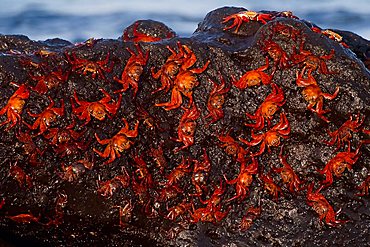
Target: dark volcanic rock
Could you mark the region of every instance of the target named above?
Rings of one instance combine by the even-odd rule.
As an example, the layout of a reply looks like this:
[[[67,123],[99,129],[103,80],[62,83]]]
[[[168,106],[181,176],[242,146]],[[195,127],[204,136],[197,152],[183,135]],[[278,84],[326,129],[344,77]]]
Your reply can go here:
[[[121,40],[92,40],[76,45],[58,39],[36,42],[22,36],[0,36],[0,109],[4,107],[17,88],[11,81],[28,88],[21,114],[22,121],[15,116],[16,125],[10,129],[7,123],[0,128],[0,203],[0,227],[2,238],[12,236],[22,239],[17,244],[56,246],[340,246],[368,246],[370,239],[370,221],[369,196],[358,197],[358,187],[370,173],[370,148],[368,144],[370,124],[370,75],[364,64],[369,57],[369,42],[352,33],[337,31],[350,49],[324,35],[312,31],[313,24],[294,18],[286,18],[282,12],[268,12],[274,18],[265,24],[256,21],[244,22],[236,34],[235,29],[225,30],[232,22],[222,23],[224,17],[242,10],[235,8],[222,8],[209,13],[190,38],[174,37],[172,30],[157,22],[143,21],[126,29],[128,38],[133,39],[139,33],[168,39],[147,43],[125,42]],[[183,95],[182,107],[167,111],[156,104],[170,100],[171,92],[180,87],[172,86],[168,92],[164,90],[153,93],[162,83],[152,75],[165,64],[171,53],[168,46],[178,53],[174,66],[184,65],[180,72],[174,70],[173,79],[183,72],[200,68],[210,61],[204,72],[194,75],[199,84],[193,88],[194,103],[201,115],[187,121],[196,121],[194,145],[174,153],[175,148],[182,147],[183,143],[177,142],[179,122],[189,104],[189,98]],[[271,83],[239,89],[232,83],[247,72],[265,65],[267,56],[270,64],[264,72],[273,75],[272,82],[283,90],[286,102],[280,99],[281,106],[262,130],[254,130],[244,124],[253,122],[245,113],[254,114],[267,96],[274,91]],[[259,165],[244,200],[226,201],[235,195],[235,185],[226,185],[224,176],[231,180],[237,177],[242,163],[251,164],[251,155],[257,153],[261,144],[249,147],[241,138],[250,142],[253,136],[261,136],[279,123],[286,115],[291,131],[283,125],[278,148],[272,145],[255,158]],[[318,172],[340,152],[347,152],[349,147],[351,151],[341,161],[348,163],[348,169],[338,163],[334,172],[342,175],[333,177],[333,183],[320,191],[335,210],[343,209],[335,218],[344,221],[336,226],[327,225],[325,218],[321,221],[313,208],[307,204],[307,185],[314,184],[316,190],[327,177]],[[321,114],[307,109],[308,103],[302,95],[310,86],[298,87],[296,81],[301,71],[305,79],[311,73],[322,93],[333,94],[339,86],[338,97],[323,100],[323,109],[329,111]],[[100,89],[104,89],[112,98],[107,107],[111,111],[102,122],[92,116],[89,122],[76,118],[83,113],[71,108],[78,108],[74,93],[80,101],[100,101],[104,96]],[[209,126],[207,102],[214,85],[209,79],[220,85],[220,75],[224,78],[228,91],[223,105],[224,117]],[[124,126],[123,119],[127,119],[131,131],[139,119],[138,136],[132,133],[121,136],[121,141],[130,140],[131,147],[118,151],[107,151],[108,156],[117,156],[112,163],[104,164],[110,157],[104,158],[95,151],[103,152],[110,143],[98,143],[96,138],[107,139],[114,137]],[[283,167],[278,156],[282,146],[288,162],[304,184],[299,192],[291,193],[279,174],[273,171],[273,167]],[[124,87],[117,82],[133,53],[138,54],[142,49],[143,62],[137,59],[128,75],[141,74],[136,98],[132,86],[123,92],[116,93]],[[32,127],[37,118],[30,115],[43,112],[50,103],[50,99],[54,100],[56,108],[61,108],[64,101],[65,111],[51,121],[42,134],[43,125]],[[205,174],[206,183],[199,198],[192,177],[194,167],[205,163],[204,150],[209,156],[211,167]],[[248,208],[259,206],[262,210],[248,230],[242,232],[239,225]],[[327,144],[331,138],[329,134],[342,126],[351,117],[356,124],[349,130],[343,130],[341,146]],[[174,182],[180,191],[171,197],[168,177],[180,164],[184,164],[186,173]],[[274,200],[263,181],[264,175],[269,174],[282,190],[278,200]],[[35,86],[42,76],[48,76],[52,70],[59,83],[49,89]],[[228,154],[234,150],[231,143],[227,149],[220,137],[227,133],[236,141],[240,155],[236,157]],[[312,60],[303,60],[309,52],[299,51],[301,47],[319,57],[335,54],[330,58],[318,63],[320,68],[315,69]],[[202,204],[211,196],[221,182],[225,189],[220,202],[214,197],[214,203]],[[287,62],[279,64],[278,55],[267,48],[277,44],[286,54]],[[162,148],[166,166],[162,172],[152,150]],[[168,210],[183,202],[183,214],[172,221]],[[109,180],[113,193],[104,197],[99,189]],[[119,210],[132,203],[132,211],[123,216],[121,227]],[[216,221],[215,214],[229,211],[228,215],[221,222],[212,223],[204,221]],[[198,218],[201,208],[213,209],[211,213]],[[20,214],[27,214],[20,223],[10,217]],[[121,93],[122,100],[116,113],[113,108]],[[5,112],[0,117],[2,122],[14,116]],[[316,211],[324,213],[318,206],[328,205],[321,199],[316,206]],[[39,222],[27,222],[31,214]],[[168,187],[167,199],[160,195]],[[44,78],[48,86],[53,81],[49,78]],[[314,109],[320,108],[320,96]],[[192,65],[192,51],[197,61]],[[19,169],[29,176],[29,181]],[[100,62],[91,64],[87,60]]]

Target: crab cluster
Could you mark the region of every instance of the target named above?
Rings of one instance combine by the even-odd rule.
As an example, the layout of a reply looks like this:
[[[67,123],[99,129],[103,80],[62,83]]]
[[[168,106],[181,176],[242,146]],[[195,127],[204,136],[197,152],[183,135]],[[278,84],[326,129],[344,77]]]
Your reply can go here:
[[[207,70],[213,66],[209,59],[199,66],[199,57],[190,46],[177,42],[174,47],[167,45],[168,55],[159,68],[149,67],[152,54],[141,46],[142,42],[155,42],[161,39],[137,31],[138,23],[134,24],[132,35],[126,30],[123,37],[123,42],[133,48],[126,48],[125,52],[129,56],[124,64],[116,64],[120,60],[108,51],[102,60],[79,57],[78,49],[93,49],[98,40],[92,39],[69,48],[60,54],[43,50],[31,54],[15,54],[27,71],[27,81],[23,83],[9,82],[13,92],[0,110],[0,116],[5,119],[1,124],[3,131],[14,136],[23,148],[22,155],[27,162],[9,161],[9,175],[18,185],[20,189],[31,190],[34,184],[32,170],[43,166],[44,162],[52,156],[57,162],[56,173],[63,183],[76,183],[87,173],[96,175],[96,195],[111,205],[120,226],[124,228],[134,224],[133,214],[140,210],[149,218],[159,218],[183,229],[191,223],[204,222],[219,223],[232,212],[236,201],[246,203],[256,183],[276,201],[284,194],[305,195],[308,203],[328,226],[338,226],[348,221],[337,218],[338,214],[320,191],[328,188],[358,161],[361,154],[361,147],[370,143],[367,138],[357,143],[352,140],[353,133],[369,135],[370,131],[364,128],[365,117],[359,112],[350,114],[348,119],[336,130],[326,130],[329,137],[325,144],[337,147],[330,160],[317,173],[325,177],[316,191],[307,178],[302,179],[284,153],[294,130],[290,122],[293,117],[286,107],[287,100],[286,85],[274,79],[276,74],[288,69],[296,71],[296,81],[289,86],[297,91],[302,87],[302,102],[307,101],[307,109],[315,120],[328,124],[332,121],[328,115],[330,110],[324,108],[325,100],[335,101],[340,93],[338,86],[333,93],[328,93],[326,87],[317,78],[322,75],[328,76],[338,72],[329,71],[326,62],[334,58],[334,50],[320,56],[305,48],[305,37],[294,27],[277,21],[269,27],[275,32],[297,45],[286,51],[272,35],[259,44],[263,53],[262,64],[253,69],[249,69],[238,79],[219,74],[219,83],[208,77]],[[212,127],[222,126],[224,115],[223,107],[230,91],[234,90],[241,94],[259,87],[264,88],[270,92],[253,111],[243,113],[244,125],[241,133],[224,127],[210,135],[211,141],[218,144],[217,150],[232,160],[236,173],[227,172],[216,169],[208,148],[204,148],[193,156],[189,150],[197,143],[196,132],[201,123],[208,132]],[[30,212],[6,217],[18,223],[38,222],[49,227],[63,224],[64,211],[68,204],[67,192],[61,191],[55,199],[55,209],[50,216],[35,215]],[[226,33],[234,27],[237,34],[243,22],[259,22],[264,25],[278,18],[298,18],[290,12],[262,13],[245,11],[224,17],[222,24],[233,23],[223,29]],[[99,87],[94,98],[86,98],[81,87],[69,94],[68,101],[52,97],[63,84],[71,85],[76,78],[94,82],[99,81],[98,85],[110,85],[105,88]],[[263,212],[260,199],[258,204],[248,208],[240,220],[240,231],[246,231]],[[156,101],[144,105],[138,99],[145,82],[151,89],[151,95]],[[164,115],[179,114],[176,126],[169,126],[152,112],[160,112]],[[166,136],[166,142],[140,143],[140,135],[155,136]],[[206,104],[193,95],[199,85],[209,89]],[[279,149],[279,165],[269,166],[261,162]],[[369,195],[370,181],[369,177],[358,187],[360,196]],[[119,166],[119,171],[113,176],[99,174],[100,169]],[[135,114],[125,114],[125,101],[132,101]],[[336,35],[327,31],[321,33],[341,42]],[[30,98],[49,103],[45,106],[30,102]],[[116,126],[107,132],[106,123],[115,122]],[[0,203],[0,209],[8,207],[4,197]],[[151,76],[150,83],[142,80],[143,74]],[[353,144],[358,146],[353,150]]]

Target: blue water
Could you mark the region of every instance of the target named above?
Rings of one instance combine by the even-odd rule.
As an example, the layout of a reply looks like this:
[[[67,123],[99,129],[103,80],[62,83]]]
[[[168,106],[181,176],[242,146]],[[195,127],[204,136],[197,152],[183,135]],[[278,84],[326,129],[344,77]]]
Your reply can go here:
[[[23,34],[35,40],[43,40],[56,37],[62,38],[73,42],[85,40],[91,37],[100,38],[116,38],[120,36],[124,28],[139,19],[151,19],[163,22],[181,36],[190,36],[208,12],[219,7],[228,6],[244,7],[251,10],[291,10],[296,15],[303,19],[309,20],[323,28],[329,28],[346,30],[354,32],[370,40],[370,0],[248,0],[136,0],[32,0],[0,0],[0,34]]]

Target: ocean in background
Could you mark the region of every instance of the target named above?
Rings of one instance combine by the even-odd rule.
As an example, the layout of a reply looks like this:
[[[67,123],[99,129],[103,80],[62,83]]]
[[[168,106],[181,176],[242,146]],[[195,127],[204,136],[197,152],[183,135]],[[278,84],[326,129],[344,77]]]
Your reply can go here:
[[[124,28],[141,19],[150,19],[163,22],[181,36],[186,37],[191,35],[208,12],[217,8],[225,6],[243,7],[254,11],[265,10],[291,10],[299,17],[310,21],[323,28],[330,28],[351,31],[360,35],[366,39],[370,39],[370,0],[307,0],[256,0],[252,1],[242,0],[160,0],[138,0],[134,1],[122,0],[22,0],[18,1],[10,0],[0,0],[0,6],[4,6],[0,10],[0,34],[23,34],[34,40],[44,40],[50,38],[61,38],[74,42],[86,40],[91,37],[98,38],[117,38],[121,35]]]

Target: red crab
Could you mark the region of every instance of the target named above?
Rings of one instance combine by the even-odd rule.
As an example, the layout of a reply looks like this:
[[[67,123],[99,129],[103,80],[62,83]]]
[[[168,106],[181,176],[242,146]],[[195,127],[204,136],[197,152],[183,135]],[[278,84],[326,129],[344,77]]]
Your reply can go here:
[[[303,91],[302,89],[302,94],[305,99],[309,104],[308,103],[307,109],[315,113],[323,120],[328,123],[330,122],[324,115],[323,117],[324,114],[330,111],[331,110],[324,110],[323,107],[324,99],[332,100],[336,98],[339,92],[339,87],[337,87],[335,92],[333,94],[323,93],[321,89],[314,78],[309,72],[307,75],[307,79],[304,79],[303,76],[304,71],[303,69],[301,73],[297,73],[297,78],[296,82],[298,87],[304,87]]]
[[[217,137],[222,144],[220,145],[223,149],[225,146],[225,152],[229,155],[233,156],[238,162],[242,163],[246,160],[245,159],[249,152],[249,150],[245,150],[239,143],[235,141],[233,137],[230,136],[231,129],[226,134],[222,134],[217,136]]]
[[[211,169],[211,165],[210,160],[205,148],[203,150],[203,159],[202,161],[194,160],[194,165],[192,177],[192,183],[195,187],[196,192],[195,196],[200,196],[204,193],[202,192],[207,190],[207,186],[206,182],[208,174],[209,173]]]
[[[227,94],[230,90],[230,86],[226,87],[225,86],[225,81],[222,76],[220,73],[220,78],[221,84],[218,84],[213,81],[209,79],[209,80],[213,85],[212,90],[210,93],[207,103],[207,108],[209,113],[203,118],[206,119],[211,118],[211,119],[210,123],[209,121],[206,126],[208,126],[213,123],[224,117],[224,113],[222,108],[225,101],[225,94]]]
[[[325,141],[325,143],[329,145],[333,145],[337,142],[337,149],[338,149],[344,145],[345,145],[344,142],[348,142],[347,143],[349,147],[352,136],[351,132],[355,132],[356,133],[360,131],[361,130],[360,128],[363,123],[365,119],[365,116],[361,117],[359,112],[354,120],[353,115],[350,115],[349,119],[345,122],[336,130],[332,132],[328,131],[329,136],[331,137],[331,141]]]
[[[274,68],[272,74],[274,74],[274,73],[278,67],[281,69],[289,68],[290,66],[289,62],[291,60],[290,59],[287,54],[278,44],[273,41],[269,40],[268,40],[266,41],[265,41],[262,47],[262,49],[263,51],[268,53],[270,57],[274,60]]]
[[[64,212],[63,208],[64,209],[68,202],[68,198],[66,194],[63,192],[59,194],[56,200],[55,213],[54,219],[50,219],[49,217],[49,221],[44,225],[48,227],[53,226],[57,226],[63,223]]]
[[[282,35],[285,37],[290,40],[291,39],[295,41],[299,38],[303,37],[302,36],[301,32],[299,30],[288,24],[283,23],[279,22],[274,22],[274,23],[272,26],[272,35],[277,33]]]
[[[278,168],[274,167],[271,169],[275,172],[280,174],[281,178],[286,185],[287,183],[288,188],[291,193],[295,193],[303,189],[301,186],[303,183],[296,174],[293,169],[287,161],[287,156],[283,156],[283,147],[282,145],[279,156],[280,160],[280,161],[283,166],[282,168]]]
[[[166,202],[175,198],[181,193],[183,193],[183,190],[176,184],[169,185],[165,183],[165,187],[157,191],[158,195],[155,199],[159,202]],[[169,179],[169,176],[168,177]]]
[[[266,64],[254,70],[247,71],[238,81],[232,76],[233,81],[233,85],[240,89],[246,89],[244,88],[255,86],[259,86],[261,83],[265,85],[271,84],[271,82],[273,75],[268,75],[268,74],[264,72],[269,66],[269,61],[267,56],[266,58]]]
[[[174,84],[171,95],[171,98],[169,102],[160,103],[156,103],[155,105],[161,107],[163,106],[166,111],[174,109],[180,107],[183,101],[182,94],[190,100],[188,104],[190,107],[193,103],[193,89],[200,84],[196,77],[196,74],[200,74],[204,72],[207,68],[210,62],[209,59],[203,67],[190,69],[195,63],[197,59],[193,52],[189,48],[189,51],[186,56],[185,60],[181,66],[179,71],[175,79],[173,84]]]
[[[1,109],[0,110],[0,116],[5,114],[6,113],[7,114],[7,118],[8,119],[1,123],[0,122],[0,126],[10,123],[11,123],[7,128],[6,130],[8,130],[15,126],[18,122],[21,123],[22,121],[21,115],[23,110],[23,108],[26,102],[25,100],[28,99],[30,94],[26,84],[21,85],[17,85],[17,84],[13,82],[9,83],[14,86],[19,87],[9,99],[6,105]]]
[[[14,178],[18,183],[21,188],[28,187],[26,188],[31,188],[33,185],[31,177],[25,173],[25,171],[17,165],[17,161],[13,164],[14,165],[10,164],[9,175],[10,176]]]
[[[106,80],[104,73],[105,72],[109,73],[112,72],[113,68],[113,62],[109,67],[109,61],[110,53],[107,54],[105,59],[104,60],[96,61],[91,61],[87,59],[77,58],[75,54],[75,53],[72,52],[72,58],[66,51],[65,55],[72,68],[72,71],[76,71],[80,73],[85,76],[90,72],[93,79],[97,77]]]
[[[315,55],[311,52],[307,50],[304,50],[304,44],[305,43],[301,42],[300,47],[299,54],[296,54],[296,53],[292,55],[292,60],[293,64],[304,64],[303,71],[307,69],[307,72],[310,73],[318,69],[320,73],[325,74],[333,74],[328,69],[325,61],[330,59],[333,58],[334,54],[334,50],[331,50],[330,54],[321,56],[317,56]]]
[[[152,188],[154,185],[152,174],[150,172],[147,164],[142,157],[136,154],[135,153],[133,159],[137,168],[135,171],[136,174],[142,184],[148,188]]]
[[[186,174],[191,172],[190,166],[191,164],[191,160],[188,158],[185,159],[185,158],[183,155],[181,163],[171,171],[171,172],[167,177],[167,182],[165,183],[166,187],[174,185],[177,185],[182,177],[184,177]]]
[[[224,30],[228,30],[234,28],[236,25],[235,33],[238,33],[238,31],[242,23],[245,22],[256,21],[265,24],[269,21],[274,17],[270,14],[260,13],[252,11],[242,11],[225,17],[224,16],[222,23],[226,23],[230,21],[231,20],[233,21],[232,25],[229,26],[224,28]]]
[[[120,90],[118,90],[114,93],[118,93],[127,91],[130,85],[133,88],[134,92],[133,96],[135,97],[137,93],[139,87],[138,83],[141,75],[143,72],[143,66],[145,66],[148,60],[149,56],[149,51],[148,51],[144,54],[142,50],[138,44],[135,44],[136,49],[138,53],[139,54],[137,54],[129,48],[127,48],[127,50],[131,55],[131,56],[127,61],[120,78],[116,77],[113,78],[115,81],[121,84],[123,88]]]
[[[257,153],[253,153],[252,156],[258,156],[262,154],[265,150],[267,145],[267,147],[270,152],[270,147],[274,146],[276,147],[280,145],[280,138],[284,138],[285,139],[289,137],[290,131],[291,130],[289,122],[287,118],[286,117],[285,113],[281,113],[280,116],[280,122],[278,123],[266,132],[261,134],[255,134],[253,130],[252,131],[252,141],[248,141],[244,139],[240,138],[238,139],[247,145],[250,146],[255,146],[261,143],[260,148],[260,149]]]
[[[161,131],[163,130],[160,126],[159,120],[154,116],[147,111],[144,107],[140,106],[139,105],[136,109],[135,115],[137,116],[138,120],[142,120],[144,125],[146,125],[147,128],[153,131],[157,129],[157,130]]]
[[[40,215],[37,217],[35,216],[31,213],[22,213],[24,214],[20,214],[12,216],[6,216],[6,218],[8,218],[17,223],[29,224],[33,222],[38,223],[41,217]]]
[[[132,216],[132,212],[134,208],[134,206],[131,200],[126,200],[121,203],[125,206],[113,206],[119,209],[119,226],[123,227],[127,227],[128,224],[131,220]]]
[[[338,220],[337,221],[336,216],[340,214],[341,209],[336,212],[335,212],[333,208],[326,199],[320,192],[322,190],[323,186],[322,186],[314,192],[312,192],[315,183],[311,183],[308,187],[307,196],[307,204],[313,208],[315,212],[319,215],[320,220],[325,222],[328,226],[336,227],[349,221],[347,220]]]
[[[35,87],[30,87],[32,90],[40,94],[44,94],[48,92],[49,89],[55,88],[61,83],[66,82],[69,76],[69,72],[65,73],[65,71],[64,73],[60,67],[57,71],[55,71],[47,72],[46,75],[39,76],[35,76],[30,74],[31,79],[35,81],[37,81],[37,83]]]
[[[194,144],[194,138],[195,132],[197,125],[196,120],[200,117],[200,113],[195,104],[193,104],[191,108],[183,108],[185,111],[183,115],[180,120],[180,122],[178,128],[178,138],[173,140],[178,142],[182,142],[184,144],[182,147],[178,147],[174,149],[175,154],[176,153],[180,151],[187,148]]]
[[[368,175],[364,181],[359,185],[357,189],[361,191],[355,195],[359,196],[365,196],[369,195],[370,183],[370,175]]]
[[[131,187],[134,193],[137,197],[137,201],[141,204],[142,204],[146,205],[149,200],[149,193],[148,189],[144,183],[144,181],[138,182],[133,175],[131,182]]]
[[[61,168],[63,172],[58,174],[60,178],[64,180],[69,182],[73,182],[74,180],[78,179],[78,177],[85,172],[85,168],[87,168],[82,161],[83,160],[78,160],[80,161],[75,162],[68,166],[64,166],[66,165],[63,163],[61,163]]]
[[[73,118],[73,122],[64,128],[49,128],[47,133],[44,133],[43,136],[47,139],[51,139],[50,144],[55,145],[65,143],[71,141],[77,141],[85,132],[86,131],[78,132],[74,131],[73,129],[75,126],[75,122]]]
[[[199,199],[202,204],[206,204],[208,206],[215,207],[221,203],[221,197],[224,193],[226,189],[227,188],[223,186],[222,181],[221,179],[220,181],[220,185],[218,186],[214,186],[214,190],[212,195],[206,200],[205,201],[200,197]]]
[[[255,120],[255,123],[246,123],[245,126],[250,127],[256,130],[260,130],[264,128],[264,122],[266,118],[268,125],[269,126],[270,126],[272,117],[278,109],[284,105],[286,101],[285,98],[283,90],[274,83],[271,84],[272,90],[270,94],[266,97],[264,101],[255,112],[253,116],[252,114],[246,113],[246,116],[253,120]]]
[[[265,190],[271,195],[272,195],[275,201],[278,201],[279,194],[282,194],[282,191],[280,187],[274,182],[272,177],[268,174],[264,175],[265,174],[259,174],[259,178],[263,181]]]
[[[99,40],[100,39],[96,39],[92,37],[82,42],[79,42],[74,44],[74,48],[71,49],[76,49],[84,47],[91,48],[93,48],[95,45]]]
[[[61,107],[59,108],[55,108],[53,99],[49,96],[48,99],[49,97],[50,104],[41,113],[35,114],[28,111],[28,113],[31,117],[35,117],[37,118],[35,122],[31,125],[25,123],[30,129],[34,130],[39,129],[39,133],[36,135],[40,135],[44,133],[56,119],[57,116],[63,116],[64,114],[64,101],[62,98],[61,103]]]
[[[235,184],[236,195],[226,201],[227,202],[237,199],[242,202],[249,193],[249,187],[253,181],[253,175],[257,174],[258,170],[258,164],[257,160],[253,157],[252,158],[252,163],[247,166],[245,162],[241,163],[240,170],[238,177],[232,180],[228,180],[224,173],[224,177],[225,179],[227,184],[231,185]]]
[[[88,148],[90,143],[86,143],[75,141],[73,139],[65,142],[60,142],[55,145],[54,148],[55,153],[59,156],[62,157],[74,155],[76,155],[83,151],[84,151]]]
[[[166,169],[168,165],[165,157],[164,154],[162,146],[161,145],[157,148],[153,148],[153,146],[150,150],[150,155],[157,166],[157,167],[160,171],[161,175],[162,173],[163,175],[164,169]]]
[[[182,65],[185,64],[184,66],[186,67],[188,62],[191,62],[195,56],[191,49],[185,45],[181,45],[181,43],[177,41],[178,51],[177,52],[169,46],[166,48],[172,53],[167,59],[163,66],[156,73],[153,66],[151,69],[151,74],[154,79],[160,79],[162,86],[152,92],[152,94],[164,90],[166,94],[173,85],[173,82]]]
[[[215,187],[215,189],[213,193],[210,198],[205,201],[203,201],[200,197],[200,201],[204,204],[206,204],[206,208],[199,208],[195,210],[194,208],[194,204],[192,204],[193,212],[190,212],[191,217],[192,217],[191,221],[192,223],[196,223],[200,221],[203,222],[210,222],[215,223],[220,221],[227,216],[231,208],[230,206],[226,211],[222,212],[221,209],[222,205],[220,204],[221,200],[221,195],[225,192],[225,188],[222,185],[222,179],[219,187]]]
[[[154,35],[149,35],[138,31],[137,29],[140,24],[140,21],[136,21],[133,25],[132,30],[132,35],[129,35],[129,30],[127,27],[125,31],[124,31],[122,39],[125,42],[131,41],[136,43],[139,42],[154,42],[162,40],[164,38]],[[172,32],[168,32],[166,36],[167,39],[175,37],[175,34]]]
[[[192,212],[190,212],[191,217],[192,217],[190,221],[193,223],[202,222],[207,222],[216,223],[221,221],[226,217],[229,212],[231,208],[229,207],[226,211],[222,212],[221,209],[221,205],[215,206],[209,205],[205,206],[207,207],[195,209],[193,203],[192,206]]]
[[[247,210],[240,223],[240,230],[243,231],[247,231],[252,225],[257,218],[261,215],[261,210],[262,212],[261,206],[257,207],[251,207]]]
[[[361,143],[355,152],[351,152],[351,149],[349,144],[348,149],[346,152],[340,152],[335,155],[325,166],[322,170],[318,170],[319,173],[325,175],[326,179],[320,183],[326,187],[330,186],[333,182],[333,175],[337,177],[340,177],[345,170],[346,169],[351,170],[353,165],[354,165],[360,156],[359,152],[361,147]]]
[[[28,156],[28,160],[31,165],[34,166],[38,165],[40,163],[38,160],[38,156],[42,156],[44,152],[45,151],[42,151],[37,147],[35,143],[32,139],[32,136],[27,132],[24,133],[19,130],[20,131],[16,132],[16,137],[23,145],[24,153]]]
[[[124,118],[123,117],[124,126],[120,131],[111,138],[109,139],[101,140],[95,132],[95,136],[98,142],[102,145],[107,145],[104,151],[105,152],[101,152],[95,148],[93,150],[100,156],[104,158],[108,158],[110,159],[103,163],[108,164],[112,162],[117,158],[115,157],[120,157],[121,155],[120,153],[124,151],[129,149],[133,143],[132,141],[127,138],[130,138],[137,137],[138,133],[139,122],[137,120],[134,130],[129,130],[129,125],[126,119]]]
[[[343,47],[348,48],[350,47],[343,41],[343,37],[337,33],[333,31],[328,29],[324,30],[321,29],[316,27],[312,27],[311,30],[317,33],[322,34],[329,38],[330,39],[335,41],[341,44]]]
[[[168,203],[166,206],[167,212],[168,212],[166,216],[165,214],[165,218],[172,221],[176,221],[178,217],[183,218],[183,215],[189,211],[192,205],[192,203],[186,202],[184,199],[184,201],[170,208],[168,208]]]
[[[99,178],[97,181],[97,184],[98,188],[97,193],[104,197],[110,198],[117,189],[121,186],[124,188],[127,188],[129,184],[129,180],[130,178],[126,171],[126,173],[125,175],[117,176],[112,179],[107,180],[103,182],[100,179],[100,175]]]
[[[83,125],[87,125],[91,120],[91,116],[101,121],[103,121],[107,115],[110,119],[114,115],[115,115],[121,104],[122,95],[120,94],[117,102],[113,101],[112,98],[103,88],[98,89],[106,96],[98,101],[93,102],[83,101],[79,100],[76,92],[74,90],[74,99],[79,106],[77,108],[71,98],[72,112],[81,120],[86,120]],[[113,103],[108,103],[111,102]]]

